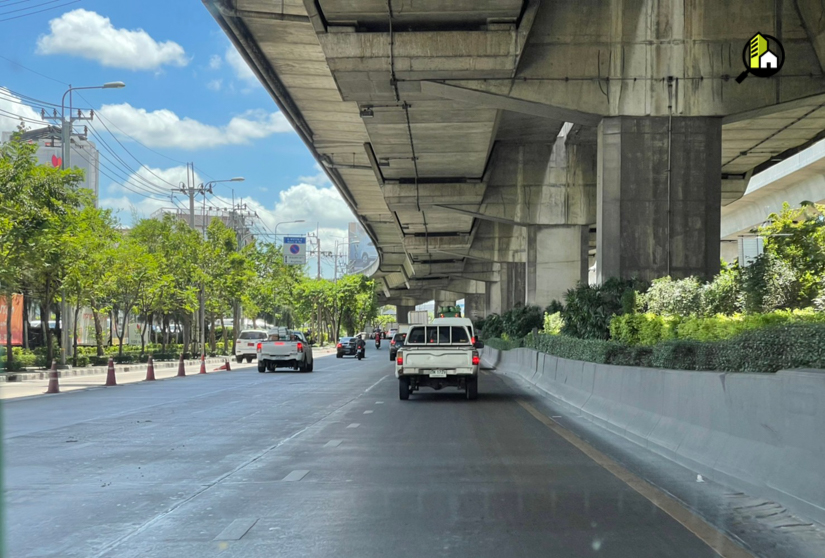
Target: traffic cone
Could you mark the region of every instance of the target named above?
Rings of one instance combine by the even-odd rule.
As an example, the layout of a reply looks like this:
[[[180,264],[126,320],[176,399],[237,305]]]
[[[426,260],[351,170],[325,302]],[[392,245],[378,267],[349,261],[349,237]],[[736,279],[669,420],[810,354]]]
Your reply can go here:
[[[225,367],[226,371],[231,371],[230,361],[231,360],[227,358]]]
[[[201,361],[201,365],[199,374],[206,374],[205,361],[205,355],[206,354],[202,353]]]
[[[179,364],[177,376],[179,377],[183,377],[186,375],[185,372],[185,368],[184,357],[182,353],[179,360]]]
[[[145,381],[155,381],[155,376],[153,362],[153,358],[151,353],[148,358],[148,363],[147,372],[146,376]]]
[[[49,373],[49,381],[47,391],[44,393],[51,394],[60,393],[59,386],[59,376],[57,370],[56,360],[53,360],[53,363]]]
[[[115,372],[114,362],[111,356],[108,362],[107,378],[105,386],[109,387],[117,385],[116,381]]]

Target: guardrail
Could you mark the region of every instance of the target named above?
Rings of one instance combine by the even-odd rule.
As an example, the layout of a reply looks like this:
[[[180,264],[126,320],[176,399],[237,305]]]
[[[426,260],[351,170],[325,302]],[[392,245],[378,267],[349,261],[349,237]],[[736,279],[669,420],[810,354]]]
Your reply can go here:
[[[825,370],[783,370],[773,374],[698,372],[595,364],[564,359],[530,349],[502,351],[485,347],[481,362],[501,374],[518,376],[560,401],[577,409],[587,418],[613,432],[710,478],[751,494],[765,496],[825,523]]]

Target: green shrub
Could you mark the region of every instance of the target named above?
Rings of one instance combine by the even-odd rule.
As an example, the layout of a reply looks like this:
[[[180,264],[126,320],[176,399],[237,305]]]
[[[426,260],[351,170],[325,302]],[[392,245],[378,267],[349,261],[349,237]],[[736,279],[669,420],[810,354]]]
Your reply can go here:
[[[533,328],[541,328],[543,325],[543,316],[541,308],[537,306],[522,306],[518,305],[507,312],[502,317],[502,323],[504,332],[510,337],[516,339],[522,338],[532,331]]]
[[[560,334],[564,325],[564,321],[560,312],[558,312],[551,314],[545,313],[542,333],[554,335]]]
[[[564,309],[563,303],[557,300],[552,300],[549,305],[545,309],[543,313],[553,315],[551,314],[561,313]]]
[[[743,272],[743,280],[744,310],[749,313],[768,312],[777,309],[793,307],[798,300],[800,288],[795,272],[789,265],[774,255],[766,252],[758,256]]]
[[[662,341],[676,338],[678,325],[682,319],[677,316],[661,316],[650,313],[644,314],[627,314],[615,317],[610,324],[611,339],[632,346],[652,346]]]
[[[504,331],[502,317],[494,313],[486,317],[483,331],[481,333],[483,339],[487,339],[500,338]]]
[[[705,285],[701,294],[701,314],[705,316],[714,316],[718,314],[730,315],[740,312],[742,308],[742,278],[738,263],[731,266],[724,265],[719,275],[715,277],[713,281]]]
[[[502,350],[510,350],[518,348],[525,346],[523,340],[521,339],[510,340],[498,338],[492,338],[485,341],[485,345],[495,349]]]
[[[644,296],[648,311],[654,314],[687,316],[702,313],[702,298],[703,286],[697,277],[690,277],[679,280],[674,280],[669,277],[665,277],[654,280]]]
[[[646,284],[638,280],[626,280],[611,278],[600,286],[591,286],[580,282],[576,288],[567,291],[565,298],[566,304],[561,314],[564,321],[563,334],[584,339],[608,339],[610,335],[610,322],[613,316],[624,314],[623,304],[627,304],[631,296],[624,293],[644,290]]]

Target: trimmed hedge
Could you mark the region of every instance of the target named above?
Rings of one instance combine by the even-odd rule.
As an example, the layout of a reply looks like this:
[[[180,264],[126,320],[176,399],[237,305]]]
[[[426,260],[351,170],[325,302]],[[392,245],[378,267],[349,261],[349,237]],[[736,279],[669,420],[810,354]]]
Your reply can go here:
[[[607,364],[665,368],[669,369],[732,372],[753,372],[772,373],[783,369],[806,368],[825,369],[825,323],[790,323],[777,327],[745,331],[734,338],[715,342],[701,342],[690,340],[675,340],[663,342],[652,347],[630,346],[615,341],[583,340],[561,335],[531,335],[526,338],[524,346],[567,359]],[[488,341],[488,345],[497,349],[494,344]]]
[[[610,328],[612,339],[627,345],[653,346],[661,342],[678,339],[708,342],[730,339],[747,331],[765,329],[792,323],[825,323],[825,314],[811,309],[804,310],[780,310],[763,314],[738,314],[731,316],[720,315],[706,318],[692,316],[683,318],[676,316],[663,316],[649,313],[645,314],[628,314],[616,317],[612,320]]]
[[[499,338],[492,338],[484,341],[485,345],[498,350],[510,350],[518,348],[524,346],[524,340],[520,339],[510,340],[506,340]]]

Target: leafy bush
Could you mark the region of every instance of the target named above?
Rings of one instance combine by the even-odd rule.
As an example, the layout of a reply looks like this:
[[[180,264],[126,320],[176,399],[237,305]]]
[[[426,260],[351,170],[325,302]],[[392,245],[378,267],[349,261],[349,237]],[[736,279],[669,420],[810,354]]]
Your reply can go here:
[[[719,274],[709,283],[704,286],[701,295],[701,314],[705,316],[714,316],[718,314],[729,315],[742,311],[741,274],[738,264],[732,266],[724,266]]]
[[[502,317],[502,321],[504,332],[512,338],[522,338],[532,331],[533,328],[541,328],[543,325],[543,316],[541,308],[537,306],[523,306],[519,305],[506,312]]]
[[[638,280],[626,280],[611,278],[600,286],[590,286],[580,282],[576,288],[567,291],[565,298],[566,304],[561,315],[565,322],[561,333],[574,337],[585,339],[608,339],[610,334],[609,325],[613,316],[624,314],[623,301],[627,305],[629,296],[624,293],[643,290],[646,284]]]
[[[792,307],[799,297],[799,285],[794,271],[787,263],[770,253],[766,252],[758,256],[743,272],[744,310],[749,313],[764,312],[769,312],[776,309]]]
[[[615,317],[611,322],[610,329],[612,339],[631,346],[652,346],[662,341],[677,338],[677,328],[682,319],[677,316],[661,316],[651,313],[643,314],[627,314]]]
[[[564,325],[564,321],[559,311],[553,314],[544,314],[544,321],[542,333],[554,335],[560,334]]]
[[[502,318],[497,314],[493,313],[486,317],[484,327],[481,333],[483,339],[487,339],[500,338],[504,330]]]
[[[485,345],[495,349],[502,350],[510,350],[518,348],[525,346],[523,339],[507,340],[499,338],[492,338],[485,341]]]
[[[557,300],[552,300],[549,305],[545,309],[545,314],[551,314],[561,313],[564,309],[563,303]]]
[[[701,301],[703,286],[697,277],[690,277],[679,280],[674,280],[669,277],[664,277],[653,281],[645,296],[648,311],[655,314],[664,315],[675,315],[686,316],[701,313],[702,307]]]

